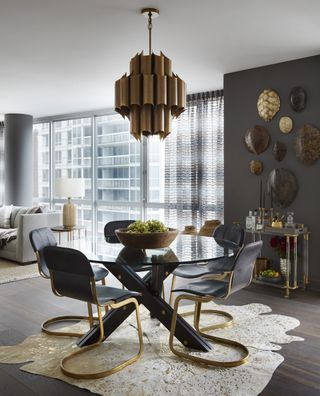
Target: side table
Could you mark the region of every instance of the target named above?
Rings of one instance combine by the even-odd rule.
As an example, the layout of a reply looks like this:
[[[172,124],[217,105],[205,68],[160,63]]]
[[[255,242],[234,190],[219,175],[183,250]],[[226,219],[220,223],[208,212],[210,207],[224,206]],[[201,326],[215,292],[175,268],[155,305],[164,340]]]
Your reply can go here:
[[[307,227],[295,228],[279,228],[265,227],[264,230],[256,231],[246,230],[246,232],[252,234],[252,240],[255,241],[256,239],[261,240],[263,235],[274,236],[283,236],[286,240],[286,269],[284,278],[284,284],[273,284],[264,282],[254,278],[254,282],[261,283],[283,288],[285,291],[285,297],[289,298],[290,291],[299,288],[298,279],[298,237],[303,237],[303,251],[301,259],[302,269],[302,288],[305,289],[309,283],[308,264],[309,266],[309,249],[308,244],[310,232],[308,231]],[[293,249],[291,249],[290,239],[293,239]]]
[[[75,226],[71,228],[66,228],[63,226],[54,226],[56,227],[51,227],[51,230],[54,232],[58,232],[58,234],[59,246],[61,243],[61,234],[66,233],[67,233],[67,241],[70,241],[75,239],[75,232],[78,231],[78,238],[82,237],[81,236],[81,232],[83,229],[84,233],[84,236],[86,239],[87,235],[87,230],[85,226]]]

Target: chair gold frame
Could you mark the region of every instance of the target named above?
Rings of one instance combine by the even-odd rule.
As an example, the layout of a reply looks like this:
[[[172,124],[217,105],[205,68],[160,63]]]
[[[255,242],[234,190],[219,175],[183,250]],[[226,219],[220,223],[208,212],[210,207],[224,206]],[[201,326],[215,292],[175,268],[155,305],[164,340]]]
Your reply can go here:
[[[224,311],[218,310],[208,309],[204,309],[206,310],[201,310],[201,313],[206,314],[211,314],[221,316],[225,318],[225,322],[215,324],[208,326],[200,328],[195,316],[195,311],[191,311],[180,313],[180,317],[181,316],[185,317],[193,315],[194,317],[194,326],[198,332],[218,329],[232,327],[234,322],[234,319],[232,315]],[[225,272],[221,274],[203,276],[201,279],[207,279],[222,280],[231,274],[230,272]],[[176,280],[176,276],[172,274],[172,281],[170,294],[169,305],[173,306],[173,290],[175,286]],[[199,319],[200,321],[200,316]]]
[[[89,302],[87,305],[88,312],[88,316],[76,315],[59,316],[51,318],[45,321],[41,325],[41,331],[48,335],[53,336],[63,336],[78,337],[82,337],[85,333],[73,332],[69,332],[54,330],[50,330],[49,326],[60,323],[65,322],[78,322],[82,320],[88,321],[90,329],[94,326],[95,322],[99,320],[99,318],[93,315],[92,306]],[[35,252],[36,256],[38,269],[40,275],[45,279],[50,279],[50,277],[45,274],[42,270],[40,260],[41,260],[40,255],[38,251]],[[104,278],[100,281],[104,285],[106,284]]]
[[[77,379],[99,379],[113,374],[119,371],[138,360],[141,356],[143,352],[143,335],[139,310],[139,304],[135,297],[130,297],[120,302],[111,301],[104,305],[103,306],[99,304],[96,291],[96,286],[94,278],[90,278],[90,282],[93,298],[94,296],[94,305],[96,305],[100,332],[100,335],[98,341],[91,345],[81,348],[76,351],[69,354],[60,360],[60,366],[61,370],[66,376]],[[74,357],[87,352],[99,346],[104,340],[104,330],[101,307],[104,307],[108,311],[109,307],[112,309],[117,309],[125,306],[129,304],[134,304],[136,313],[136,318],[139,342],[139,349],[138,353],[129,359],[110,369],[96,372],[86,373],[81,373],[67,369],[65,365],[66,362],[72,360]],[[51,284],[54,295],[61,296],[55,288],[54,283],[54,273],[51,272]],[[93,318],[91,309],[91,317],[89,313],[89,320],[91,324],[95,318]]]
[[[247,347],[240,343],[235,341],[207,334],[205,331],[224,327],[230,327],[232,324],[232,318],[230,321],[220,324],[200,328],[200,319],[201,313],[217,313],[228,318],[233,317],[226,312],[222,311],[215,312],[215,310],[201,310],[202,303],[206,303],[215,299],[211,296],[198,296],[187,294],[180,294],[175,300],[173,315],[169,339],[169,346],[172,352],[179,357],[199,363],[217,367],[235,367],[243,364],[248,361],[249,353]],[[183,352],[176,349],[173,342],[176,326],[179,304],[183,300],[187,300],[195,302],[194,319],[194,324],[195,328],[200,335],[205,338],[220,344],[231,346],[242,351],[243,355],[241,359],[229,361],[221,361],[193,356],[188,353]],[[222,298],[225,299],[229,296],[231,288],[233,276],[233,271],[229,273],[228,289],[227,294]],[[188,311],[185,316],[191,314]]]

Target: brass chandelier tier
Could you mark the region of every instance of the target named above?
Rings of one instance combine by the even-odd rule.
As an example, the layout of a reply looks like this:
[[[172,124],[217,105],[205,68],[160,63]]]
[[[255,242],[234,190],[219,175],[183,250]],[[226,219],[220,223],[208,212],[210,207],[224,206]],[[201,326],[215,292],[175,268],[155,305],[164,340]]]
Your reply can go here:
[[[130,64],[130,75],[124,74],[115,84],[115,110],[124,117],[127,117],[130,121],[130,132],[137,140],[141,140],[141,136],[159,135],[161,139],[167,138],[171,131],[171,122],[172,118],[177,118],[185,110],[186,102],[186,86],[185,82],[172,72],[172,61],[161,52],[160,55],[155,55],[151,49],[151,40],[152,18],[153,14],[158,14],[158,10],[149,8],[140,11],[148,16],[149,42],[149,55],[145,55],[141,52],[132,58]]]

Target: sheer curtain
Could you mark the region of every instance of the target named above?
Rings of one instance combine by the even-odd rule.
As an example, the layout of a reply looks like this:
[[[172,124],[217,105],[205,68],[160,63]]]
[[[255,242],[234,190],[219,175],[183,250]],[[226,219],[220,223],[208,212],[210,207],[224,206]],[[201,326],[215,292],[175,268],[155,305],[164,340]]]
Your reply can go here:
[[[205,220],[216,219],[223,220],[224,210],[224,135],[223,131],[224,119],[224,101],[223,90],[187,95],[187,109],[174,124],[174,130],[166,140],[165,147],[165,223],[183,230],[185,225],[194,225],[199,229]]]
[[[1,207],[4,203],[4,122],[2,121],[0,121],[0,205]]]

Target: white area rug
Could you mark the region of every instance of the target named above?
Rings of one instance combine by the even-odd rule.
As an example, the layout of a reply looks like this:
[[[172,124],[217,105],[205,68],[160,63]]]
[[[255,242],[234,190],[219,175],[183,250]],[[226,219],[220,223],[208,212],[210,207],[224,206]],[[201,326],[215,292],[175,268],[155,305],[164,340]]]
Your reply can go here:
[[[39,276],[37,264],[20,265],[14,262],[9,261],[0,259],[0,284],[2,284],[16,281],[35,277]]]
[[[276,369],[284,359],[277,351],[281,349],[281,344],[304,340],[302,338],[285,334],[299,325],[299,320],[284,315],[270,314],[271,310],[268,306],[259,304],[250,304],[245,306],[220,306],[219,308],[232,314],[236,320],[233,328],[216,330],[215,335],[236,340],[246,345],[250,350],[249,363],[235,368],[210,368],[181,360],[172,354],[168,346],[169,332],[156,320],[150,319],[149,314],[143,307],[141,311],[144,335],[144,354],[140,360],[114,375],[98,380],[76,380],[64,376],[59,370],[59,360],[74,347],[74,339],[66,337],[52,337],[41,334],[29,337],[20,345],[0,347],[0,363],[26,363],[21,369],[28,372],[59,379],[98,394],[112,396],[150,396],[169,395],[180,396],[195,395],[208,396],[216,395],[245,396],[258,395],[267,385]],[[107,369],[134,354],[138,349],[138,343],[134,317],[132,315],[112,336],[109,341],[84,356],[80,356],[78,361],[71,362],[73,366],[83,371],[90,370],[94,367]],[[223,360],[238,357],[238,352],[222,345],[214,345],[213,350],[203,356]],[[202,325],[212,324],[212,316],[203,315]],[[217,308],[216,304],[210,303],[211,307]],[[193,352],[199,356],[203,353]],[[183,307],[189,311],[191,307]],[[86,326],[81,323],[77,327]]]

